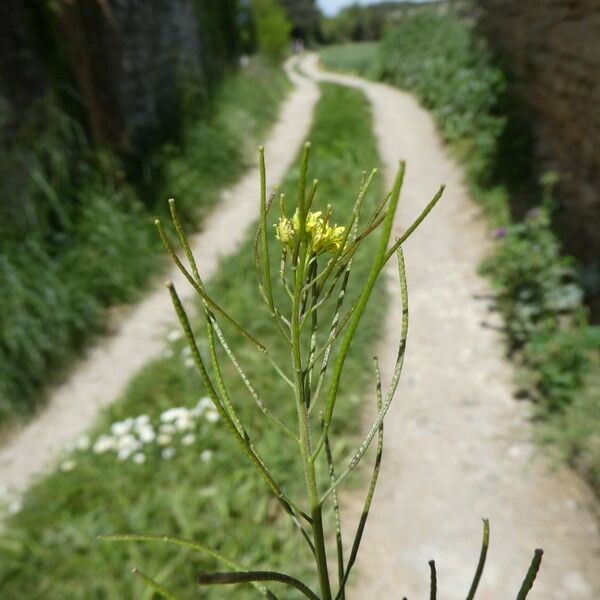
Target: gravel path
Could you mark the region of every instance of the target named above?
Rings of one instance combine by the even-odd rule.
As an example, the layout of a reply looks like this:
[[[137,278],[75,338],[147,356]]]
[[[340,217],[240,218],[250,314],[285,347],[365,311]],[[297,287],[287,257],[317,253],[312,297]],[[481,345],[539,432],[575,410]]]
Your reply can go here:
[[[405,244],[411,311],[409,337],[404,376],[387,419],[383,466],[358,563],[359,569],[352,596],[359,599],[398,600],[405,594],[410,600],[426,597],[429,575],[428,560],[437,560],[439,597],[445,600],[464,599],[474,572],[480,548],[482,515],[491,518],[491,544],[479,600],[514,598],[536,547],[545,548],[542,570],[529,599],[600,599],[600,540],[593,498],[583,484],[570,471],[553,471],[532,445],[528,403],[517,402],[512,395],[513,372],[503,356],[503,343],[496,331],[481,324],[493,320],[480,296],[491,293],[486,282],[476,275],[477,266],[488,250],[489,234],[474,203],[470,200],[459,169],[442,146],[430,115],[409,95],[391,87],[353,77],[319,72],[315,56],[305,58],[302,69],[312,77],[360,88],[372,103],[379,149],[390,185],[399,158],[407,160],[407,170],[396,227],[397,233],[410,223],[443,181],[448,185],[443,199],[417,233]],[[378,351],[385,381],[395,362],[399,324],[399,289],[392,283],[392,308],[384,327],[385,336]],[[362,497],[349,496],[345,502],[349,520],[356,520],[362,507]]]
[[[23,491],[35,475],[43,474],[60,449],[85,431],[92,423],[101,409],[119,397],[134,374],[149,361],[158,357],[164,348],[164,340],[167,329],[175,324],[174,314],[168,292],[161,285],[134,308],[114,334],[90,350],[85,357],[74,369],[69,379],[52,393],[47,408],[28,425],[11,436],[0,450],[0,485],[15,493]],[[218,208],[205,221],[203,231],[194,237],[192,244],[204,277],[208,278],[215,271],[220,257],[235,251],[245,236],[248,227],[258,216],[258,169],[252,169],[232,188],[226,191]],[[319,95],[318,87],[311,81],[299,76],[289,64],[286,70],[296,87],[283,105],[279,119],[265,143],[269,182],[276,183],[284,177],[307,135],[311,124],[313,109]],[[194,292],[175,269],[169,276],[175,283],[182,297],[188,297]]]

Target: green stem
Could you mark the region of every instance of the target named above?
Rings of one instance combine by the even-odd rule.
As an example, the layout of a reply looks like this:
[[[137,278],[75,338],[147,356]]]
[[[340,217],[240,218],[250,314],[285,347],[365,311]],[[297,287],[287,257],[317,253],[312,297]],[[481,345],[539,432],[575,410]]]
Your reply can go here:
[[[322,518],[322,510],[316,481],[315,468],[311,459],[312,449],[308,412],[305,405],[304,380],[302,365],[300,331],[300,316],[303,282],[308,248],[307,241],[302,241],[300,247],[300,254],[295,273],[294,292],[292,311],[292,360],[294,371],[295,397],[298,419],[300,444],[308,499],[310,504],[315,554],[319,578],[322,600],[332,600],[324,538]]]

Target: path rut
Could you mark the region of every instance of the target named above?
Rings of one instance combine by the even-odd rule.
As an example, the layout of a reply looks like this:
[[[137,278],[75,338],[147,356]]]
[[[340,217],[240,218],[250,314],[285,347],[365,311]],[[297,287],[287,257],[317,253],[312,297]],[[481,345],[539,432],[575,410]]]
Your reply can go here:
[[[161,285],[136,306],[114,334],[90,350],[65,383],[52,392],[47,407],[28,425],[12,435],[0,450],[0,483],[12,493],[22,492],[36,475],[43,474],[60,449],[83,433],[92,423],[101,409],[119,397],[134,374],[149,361],[158,357],[163,349],[166,329],[176,322],[168,292]],[[258,217],[258,168],[251,170],[233,187],[224,192],[218,207],[205,221],[202,232],[193,237],[191,243],[204,277],[209,278],[215,270],[221,257],[234,252],[244,239],[248,228]],[[269,184],[280,181],[288,170],[308,133],[319,92],[314,82],[301,76],[288,63],[286,70],[295,87],[282,107],[280,115],[265,144]],[[167,278],[172,280],[183,298],[189,297],[194,292],[174,268]]]
[[[355,77],[321,72],[314,55],[304,58],[301,69],[312,78],[360,88],[372,103],[375,131],[387,181],[390,186],[400,157],[408,162],[395,229],[397,234],[410,224],[443,181],[447,186],[443,199],[405,247],[410,300],[410,325],[404,375],[386,421],[383,466],[357,564],[359,568],[351,597],[364,599],[395,600],[427,597],[429,579],[428,560],[437,560],[439,598],[457,600],[466,597],[479,554],[482,516],[491,518],[491,545],[478,599],[483,600],[514,598],[536,547],[545,548],[541,572],[530,596],[531,600],[600,599],[600,540],[593,498],[584,484],[567,469],[553,470],[531,442],[530,405],[513,399],[513,369],[503,356],[503,342],[498,332],[482,324],[493,319],[481,297],[491,294],[487,282],[476,275],[478,265],[489,250],[489,233],[463,182],[460,168],[450,159],[439,138],[431,116],[410,95],[392,87]],[[383,328],[384,336],[378,348],[384,383],[394,366],[400,327],[399,290],[391,265],[391,309]],[[345,498],[346,517],[356,522],[362,508],[362,498],[351,494]]]

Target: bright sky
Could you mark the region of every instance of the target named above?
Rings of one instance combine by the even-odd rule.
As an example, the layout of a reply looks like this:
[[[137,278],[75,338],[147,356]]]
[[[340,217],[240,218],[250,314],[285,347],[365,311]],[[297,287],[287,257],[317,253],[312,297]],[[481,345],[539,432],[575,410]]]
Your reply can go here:
[[[356,2],[356,0],[318,0],[318,4],[323,12],[327,15],[332,15],[338,12],[342,7],[350,5]],[[379,2],[381,0],[357,0],[361,4],[371,4]]]

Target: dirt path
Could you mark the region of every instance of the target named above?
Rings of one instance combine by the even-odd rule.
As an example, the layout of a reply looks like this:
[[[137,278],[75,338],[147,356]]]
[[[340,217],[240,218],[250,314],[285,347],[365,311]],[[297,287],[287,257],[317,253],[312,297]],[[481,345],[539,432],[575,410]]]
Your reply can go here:
[[[445,198],[406,246],[411,312],[411,324],[403,379],[387,420],[383,469],[359,560],[359,571],[352,597],[361,599],[398,600],[405,594],[411,600],[426,597],[429,559],[435,559],[438,566],[439,597],[448,600],[465,598],[475,567],[480,547],[481,515],[491,518],[491,544],[479,600],[514,599],[535,547],[545,548],[543,568],[530,599],[600,599],[600,540],[591,497],[585,487],[569,471],[552,472],[530,441],[529,406],[512,398],[512,369],[503,357],[503,344],[497,333],[481,324],[490,319],[485,303],[476,297],[490,293],[486,282],[475,275],[477,266],[486,253],[489,235],[461,180],[461,170],[448,157],[439,140],[432,119],[411,96],[396,89],[348,76],[321,73],[314,56],[305,58],[302,68],[310,76],[362,88],[373,105],[376,131],[387,179],[390,184],[399,158],[407,159],[407,171],[396,230],[409,224],[443,181],[447,184]],[[399,290],[392,285],[392,304],[379,354],[384,373],[389,373],[394,363],[399,329]],[[349,516],[355,520],[361,511],[362,497],[346,499]]]
[[[11,437],[0,451],[0,484],[14,493],[24,490],[34,477],[44,471],[59,449],[85,431],[93,422],[100,409],[118,398],[133,375],[149,361],[159,356],[164,347],[165,331],[176,322],[169,297],[164,287],[160,286],[134,309],[116,333],[90,350],[67,381],[53,392],[47,407],[34,421]],[[235,186],[224,193],[218,210],[214,211],[205,222],[203,232],[195,236],[192,244],[206,279],[214,272],[220,257],[235,251],[245,235],[247,228],[258,217],[258,169],[253,169]],[[265,143],[269,182],[274,183],[282,179],[308,134],[314,106],[319,96],[318,87],[311,81],[299,76],[289,64],[287,71],[296,87],[283,105],[279,119]],[[182,296],[190,297],[190,287],[176,271],[170,274]]]

